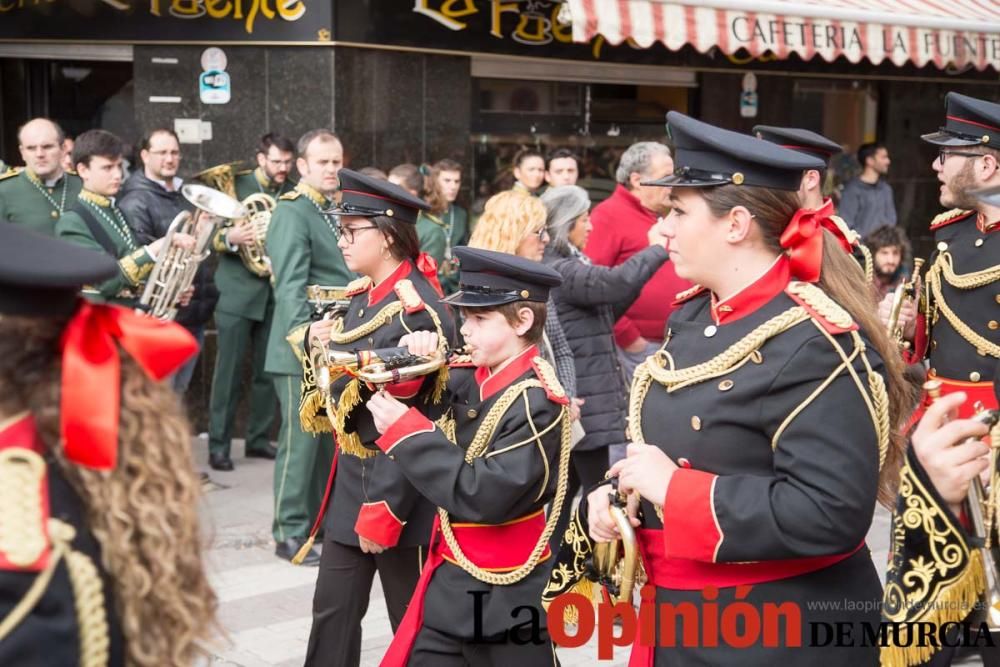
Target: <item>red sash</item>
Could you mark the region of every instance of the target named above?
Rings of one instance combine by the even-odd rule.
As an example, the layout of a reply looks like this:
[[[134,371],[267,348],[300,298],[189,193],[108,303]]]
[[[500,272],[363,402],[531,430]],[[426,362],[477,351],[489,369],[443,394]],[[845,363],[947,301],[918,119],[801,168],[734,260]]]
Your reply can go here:
[[[677,558],[668,558],[665,554],[663,535],[661,529],[641,529],[636,531],[642,560],[648,579],[645,585],[674,590],[701,590],[708,586],[724,588],[769,582],[803,575],[829,567],[851,556],[863,546],[863,542],[849,552],[828,556],[798,558],[742,563],[716,563]],[[652,667],[656,646],[645,646],[640,642],[634,642],[628,667]]]
[[[493,572],[508,572],[516,569],[526,562],[544,530],[546,521],[543,509],[534,513],[499,525],[460,523],[452,524],[453,533],[465,556],[478,567]],[[428,557],[404,617],[379,667],[402,667],[407,664],[415,640],[423,624],[423,617],[425,596],[434,572],[445,561],[456,564],[455,556],[444,540],[440,530],[440,522],[437,516],[434,523]],[[547,560],[551,554],[547,545],[539,563]]]
[[[975,407],[977,402],[989,409],[996,409],[998,406],[993,383],[988,381],[984,382],[975,382],[956,380],[928,373],[927,379],[941,381],[941,396],[961,391],[967,393],[967,399],[958,409],[958,418],[971,418],[975,413]],[[931,403],[930,398],[925,391],[920,403],[907,423],[906,432],[915,427]]]

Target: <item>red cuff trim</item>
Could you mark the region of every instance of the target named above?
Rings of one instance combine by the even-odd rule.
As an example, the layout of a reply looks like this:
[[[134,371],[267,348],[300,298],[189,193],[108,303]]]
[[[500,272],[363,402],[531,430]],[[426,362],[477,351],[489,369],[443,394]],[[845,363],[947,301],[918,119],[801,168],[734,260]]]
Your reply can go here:
[[[398,542],[405,523],[394,515],[386,500],[373,503],[365,503],[361,506],[355,526],[355,532],[362,537],[366,538],[386,547],[395,547]]]
[[[389,384],[384,387],[385,391],[396,398],[408,399],[416,395],[419,391],[423,383],[424,378],[420,377],[412,380]]]
[[[391,425],[387,431],[376,440],[376,444],[385,454],[389,454],[401,441],[410,436],[420,433],[434,432],[436,426],[415,408],[411,407],[401,418]]]
[[[714,486],[718,476],[694,469],[682,468],[674,471],[669,483],[663,507],[663,535],[665,552],[668,557],[715,562],[723,537],[714,508]]]

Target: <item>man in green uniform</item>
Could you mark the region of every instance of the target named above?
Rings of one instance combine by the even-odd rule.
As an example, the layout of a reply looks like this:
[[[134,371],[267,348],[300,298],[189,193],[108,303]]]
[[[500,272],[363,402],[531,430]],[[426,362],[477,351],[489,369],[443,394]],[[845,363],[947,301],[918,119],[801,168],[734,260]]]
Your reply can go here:
[[[21,127],[18,134],[20,152],[25,164],[24,169],[0,170],[0,221],[23,225],[35,231],[53,236],[57,220],[76,199],[81,187],[80,178],[73,174],[65,173],[62,167],[64,134],[61,128],[52,121],[44,118],[35,118]]]
[[[307,132],[299,141],[296,166],[301,178],[295,189],[280,198],[272,216],[267,242],[274,278],[275,311],[267,348],[265,371],[273,376],[280,404],[282,419],[274,477],[275,512],[273,530],[277,556],[290,560],[306,541],[312,520],[318,512],[332,460],[333,440],[329,434],[315,436],[301,430],[299,408],[303,367],[299,357],[304,353],[303,340],[311,320],[312,310],[307,299],[307,285],[344,286],[354,277],[344,262],[331,221],[323,212],[331,207],[339,183],[337,174],[343,163],[343,148],[338,138],[327,129]],[[319,554],[311,549],[302,564],[318,565]]]
[[[73,160],[84,185],[79,194],[59,219],[55,227],[56,236],[92,249],[106,252],[117,259],[120,271],[116,276],[98,284],[84,286],[81,294],[97,302],[108,302],[130,307],[135,306],[156,259],[164,249],[165,238],[159,238],[144,246],[138,244],[124,217],[112,200],[121,187],[123,144],[119,138],[105,130],[89,130],[78,137],[74,149]],[[194,238],[186,234],[174,234],[173,245],[190,248],[194,247]],[[187,290],[180,301],[183,306],[190,299],[191,290]]]
[[[275,459],[276,450],[269,440],[276,402],[274,383],[264,372],[265,360],[274,307],[269,275],[259,275],[246,267],[239,254],[240,246],[254,243],[254,232],[246,224],[233,224],[220,229],[213,244],[220,257],[214,280],[221,294],[214,313],[218,332],[218,341],[210,404],[209,437],[209,464],[215,470],[230,471],[234,468],[230,453],[233,423],[240,396],[241,368],[250,346],[252,350],[252,376],[245,451],[247,457]],[[270,133],[262,137],[256,156],[258,165],[257,169],[236,175],[235,182],[236,197],[241,201],[254,194],[264,194],[276,200],[295,186],[289,175],[295,156],[293,143],[288,138]]]

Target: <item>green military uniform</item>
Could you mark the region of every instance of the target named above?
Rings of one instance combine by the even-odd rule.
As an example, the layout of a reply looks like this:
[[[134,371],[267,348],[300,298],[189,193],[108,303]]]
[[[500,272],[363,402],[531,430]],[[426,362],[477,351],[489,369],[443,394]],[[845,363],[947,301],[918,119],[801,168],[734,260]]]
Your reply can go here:
[[[44,183],[28,169],[13,169],[5,172],[0,168],[0,221],[23,225],[33,230],[50,236],[54,234],[57,220],[76,200],[82,186],[80,178],[74,174],[65,173],[53,183],[49,184]]]
[[[122,213],[109,198],[82,189],[72,206],[62,214],[55,226],[56,236],[89,248],[111,254],[118,260],[120,271],[117,276],[95,285],[85,285],[82,291],[83,296],[100,303],[111,303],[131,307],[135,306],[156,261],[144,247],[138,244]],[[88,212],[94,219],[106,238],[102,239],[91,230],[81,214],[81,210]]]
[[[236,248],[230,247],[225,239],[230,226],[219,229],[213,244],[220,258],[214,278],[221,295],[214,312],[218,333],[217,353],[210,402],[209,431],[209,451],[229,456],[233,423],[240,396],[241,366],[250,346],[253,369],[246,440],[246,452],[267,450],[276,399],[273,381],[264,372],[265,359],[274,306],[269,276],[258,276],[246,268]],[[275,184],[259,169],[236,175],[235,186],[237,197],[241,201],[252,194],[263,193],[276,199],[294,187],[294,183]]]
[[[467,244],[469,234],[468,215],[465,209],[456,205],[451,205],[448,210],[439,215],[426,211],[421,211],[416,224],[421,250],[434,258],[438,265],[438,277],[444,294],[450,294],[458,288],[458,273],[457,264],[452,253],[452,247]]]
[[[333,203],[309,185],[300,182],[293,191],[281,197],[273,214],[267,240],[267,249],[274,275],[275,312],[267,347],[265,371],[273,376],[279,399],[282,419],[274,477],[275,509],[273,532],[276,541],[307,537],[312,519],[317,513],[332,460],[333,440],[330,434],[314,435],[302,431],[299,418],[303,366],[298,356],[303,348],[303,339],[312,320],[306,292],[307,285],[346,286],[354,277],[344,261],[333,230],[333,222],[322,212]]]

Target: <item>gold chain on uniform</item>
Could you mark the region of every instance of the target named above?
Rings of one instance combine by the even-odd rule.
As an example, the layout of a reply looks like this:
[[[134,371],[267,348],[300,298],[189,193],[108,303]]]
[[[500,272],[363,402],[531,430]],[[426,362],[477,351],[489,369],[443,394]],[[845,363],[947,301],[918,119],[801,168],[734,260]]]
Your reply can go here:
[[[119,210],[113,205],[109,206],[114,215],[112,216],[107,214],[102,206],[86,197],[79,198],[87,204],[112,226],[125,243],[129,251],[133,251],[137,249],[136,243],[129,229],[128,224],[124,219]]]
[[[538,564],[557,523],[568,486],[568,466],[571,447],[570,428],[567,411],[564,405],[557,419],[562,421],[558,477],[556,491],[544,529],[526,562],[513,571],[504,573],[490,572],[472,563],[462,550],[453,532],[448,514],[443,508],[438,509],[441,532],[457,564],[467,573],[479,581],[492,585],[511,585],[528,576]],[[507,389],[490,409],[480,425],[465,455],[466,463],[471,464],[474,459],[482,456],[492,438],[500,420],[510,406],[529,388],[543,386],[538,380],[525,380]]]
[[[65,212],[65,205],[68,188],[68,178],[65,174],[62,178],[62,191],[59,205],[46,191],[44,184],[37,177],[32,174],[27,174],[28,180],[49,202],[57,210],[60,215]]]
[[[1000,266],[990,268],[982,271],[965,274],[955,274],[950,253],[942,252],[927,274],[926,279],[934,298],[934,305],[962,338],[982,354],[1000,358],[1000,345],[993,343],[976,332],[958,317],[946,302],[941,289],[942,276],[949,285],[959,289],[973,289],[993,283],[1000,279]]]

